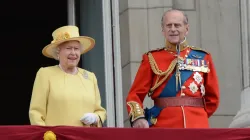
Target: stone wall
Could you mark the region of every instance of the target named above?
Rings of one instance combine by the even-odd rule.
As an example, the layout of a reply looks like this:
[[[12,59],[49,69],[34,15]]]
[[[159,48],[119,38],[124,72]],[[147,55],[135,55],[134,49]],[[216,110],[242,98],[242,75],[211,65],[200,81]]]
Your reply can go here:
[[[242,90],[242,76],[241,47],[240,8],[240,4],[239,0],[157,0],[120,0],[120,26],[121,40],[122,62],[124,104],[129,89],[133,81],[138,68],[140,64],[143,52],[164,46],[164,39],[161,33],[161,17],[164,11],[172,8],[179,9],[185,12],[189,16],[190,29],[188,39],[189,44],[195,46],[204,48],[211,53],[216,67],[219,80],[221,96],[221,103],[219,108],[215,114],[210,119],[211,127],[228,127],[240,106],[240,94]],[[152,106],[150,99],[146,99],[144,104],[147,106]],[[125,106],[124,107],[124,119],[128,118]],[[128,121],[124,120],[126,128],[129,124]]]

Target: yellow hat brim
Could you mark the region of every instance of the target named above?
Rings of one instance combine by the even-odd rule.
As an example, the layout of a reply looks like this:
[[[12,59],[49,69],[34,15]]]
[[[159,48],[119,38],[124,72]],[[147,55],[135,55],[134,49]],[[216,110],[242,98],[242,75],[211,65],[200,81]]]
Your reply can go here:
[[[48,45],[43,48],[42,53],[43,55],[49,58],[53,58],[53,49],[62,43],[69,41],[79,41],[81,45],[82,48],[83,46],[81,53],[82,54],[86,53],[92,49],[95,45],[95,40],[93,38],[85,36],[81,36],[77,37],[73,37],[68,39],[66,39],[52,43]]]

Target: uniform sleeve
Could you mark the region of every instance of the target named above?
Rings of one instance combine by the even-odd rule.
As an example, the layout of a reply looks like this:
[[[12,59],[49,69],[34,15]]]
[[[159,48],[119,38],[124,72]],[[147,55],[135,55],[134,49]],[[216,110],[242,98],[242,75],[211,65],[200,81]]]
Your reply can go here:
[[[153,73],[150,66],[148,57],[145,53],[143,56],[143,58],[138,70],[133,83],[129,92],[126,99],[126,104],[130,119],[131,123],[132,122],[140,118],[143,118],[144,116],[143,103],[145,97],[148,93],[150,89],[152,83],[153,77]]]
[[[101,99],[99,90],[98,85],[98,83],[95,75],[93,72],[93,77],[95,92],[96,101],[96,105],[94,113],[98,116],[98,120],[97,127],[102,127],[103,123],[106,119],[106,111],[101,105]]]
[[[205,75],[204,83],[205,89],[205,96],[204,96],[206,103],[206,108],[205,108],[207,112],[209,118],[215,111],[216,111],[219,105],[220,94],[219,91],[219,85],[217,76],[216,71],[211,55],[209,55],[211,54],[207,55],[207,61],[209,62],[208,66],[210,70],[210,72],[206,74]]]
[[[31,125],[38,125],[45,126],[46,112],[47,97],[49,90],[49,83],[48,78],[43,68],[40,68],[37,73],[36,76],[33,87],[33,89],[30,104],[29,113],[29,117]]]

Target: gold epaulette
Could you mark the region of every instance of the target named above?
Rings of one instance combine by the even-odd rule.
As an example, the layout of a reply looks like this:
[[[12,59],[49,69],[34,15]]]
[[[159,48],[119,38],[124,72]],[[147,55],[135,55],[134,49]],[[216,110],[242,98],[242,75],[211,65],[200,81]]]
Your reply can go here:
[[[197,50],[202,51],[208,54],[209,54],[209,52],[201,48],[192,46],[188,46],[193,50]]]
[[[166,47],[162,47],[162,48],[153,49],[145,53],[146,54],[148,54],[152,52],[160,51],[164,49]]]

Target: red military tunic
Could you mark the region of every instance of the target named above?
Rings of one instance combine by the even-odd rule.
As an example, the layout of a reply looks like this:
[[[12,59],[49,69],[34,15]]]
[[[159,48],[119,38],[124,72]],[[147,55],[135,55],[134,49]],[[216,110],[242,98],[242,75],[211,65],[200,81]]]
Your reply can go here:
[[[184,58],[189,55],[190,51],[194,50],[198,51],[202,51],[205,55],[203,59],[207,62],[210,71],[206,73],[199,71],[194,71],[190,77],[186,80],[182,86],[182,93],[186,96],[193,97],[204,97],[205,101],[205,108],[189,107],[183,107],[183,111],[181,107],[167,107],[162,109],[156,120],[151,127],[181,128],[205,128],[209,127],[208,118],[215,112],[218,107],[219,103],[219,90],[218,81],[215,68],[210,54],[199,49],[189,46],[185,42],[180,45],[180,56]],[[156,81],[158,76],[154,73],[152,68],[149,59],[148,54],[144,54],[142,61],[135,78],[126,100],[127,104],[127,109],[132,122],[139,118],[144,118],[143,101],[145,97]],[[176,58],[176,48],[173,44],[168,44],[168,46],[163,49],[156,50],[150,52],[152,55],[158,67],[162,72],[166,71],[169,67],[171,62]],[[170,78],[173,74],[175,70],[173,70],[166,80],[155,89],[151,97],[153,99],[158,98],[161,93],[168,82]],[[177,91],[176,97],[181,95],[181,91]],[[160,76],[161,80],[164,76]]]

